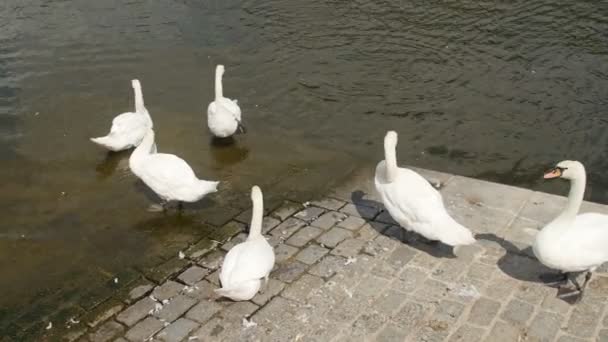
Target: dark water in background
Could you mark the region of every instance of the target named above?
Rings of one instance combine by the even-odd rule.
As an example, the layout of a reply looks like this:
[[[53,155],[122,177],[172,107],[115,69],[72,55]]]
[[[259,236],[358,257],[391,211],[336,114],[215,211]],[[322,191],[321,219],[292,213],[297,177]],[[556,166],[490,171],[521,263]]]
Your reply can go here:
[[[0,231],[0,315],[25,306],[67,282],[79,283],[139,262],[162,249],[164,241],[178,235],[198,234],[203,214],[199,210],[240,203],[236,207],[247,206],[250,184],[260,184],[269,196],[304,192],[321,193],[326,185],[352,167],[377,162],[382,156],[382,138],[387,128],[399,131],[399,162],[563,194],[566,185],[540,183],[543,169],[565,158],[583,160],[589,172],[588,199],[608,203],[607,147],[608,69],[608,1],[572,1],[566,4],[554,1],[299,1],[289,0],[241,1],[91,1],[3,0],[0,7],[0,205],[3,209]],[[180,154],[202,178],[230,181],[228,189],[189,211],[185,218],[163,218],[145,211],[151,200],[127,169],[128,153],[109,156],[87,140],[108,132],[112,117],[133,107],[130,78],[140,78],[146,103],[155,123],[159,151]],[[213,72],[217,63],[225,63],[224,93],[239,100],[249,132],[236,146],[221,148],[211,146],[203,118],[208,103],[213,97]],[[323,171],[324,179],[297,177],[311,170]]]

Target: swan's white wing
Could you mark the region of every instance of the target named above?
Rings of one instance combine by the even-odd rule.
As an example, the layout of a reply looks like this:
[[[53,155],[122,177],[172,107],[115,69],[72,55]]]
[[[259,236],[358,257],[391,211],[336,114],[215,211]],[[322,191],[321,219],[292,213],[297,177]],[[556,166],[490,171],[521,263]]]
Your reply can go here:
[[[148,117],[138,113],[128,112],[119,115],[113,119],[109,136],[117,137],[133,145],[138,145],[149,128],[151,128],[151,124]]]
[[[275,259],[274,251],[265,239],[255,239],[257,240],[246,241],[236,246],[242,245],[237,252],[235,264],[230,273],[228,283],[238,283],[249,280],[262,278],[269,274],[274,265]]]
[[[164,198],[170,200],[175,199],[179,199],[179,194],[189,189],[198,180],[190,166],[182,159],[174,155],[173,154],[153,154],[149,156],[143,161],[139,177],[159,195]]]
[[[230,283],[231,276],[235,269],[238,262],[240,256],[245,246],[243,243],[240,243],[231,248],[225,257],[223,263],[219,277],[223,287],[228,287]]]
[[[405,228],[414,230],[429,239],[434,240],[439,240],[442,227],[435,224],[433,224],[447,214],[440,193],[436,190],[421,176],[415,172],[404,168],[399,168],[398,175],[394,182],[388,183],[383,182],[376,177],[377,188],[381,195],[385,206],[393,218]]]
[[[220,101],[220,106],[215,107],[219,109],[228,111],[230,115],[232,115],[236,120],[240,122],[241,120],[241,110],[239,106],[234,101],[227,98],[221,98]]]
[[[578,263],[585,265],[598,265],[604,262],[608,261],[608,216],[595,213],[587,213],[576,216],[573,226],[568,232],[567,240],[572,246],[574,250],[581,251],[574,256],[572,256]]]

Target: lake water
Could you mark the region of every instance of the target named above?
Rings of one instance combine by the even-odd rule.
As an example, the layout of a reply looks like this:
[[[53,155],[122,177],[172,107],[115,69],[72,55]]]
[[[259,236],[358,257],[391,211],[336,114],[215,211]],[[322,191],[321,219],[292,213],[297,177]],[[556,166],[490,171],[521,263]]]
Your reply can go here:
[[[578,159],[586,164],[589,177],[588,199],[608,203],[608,150],[608,2],[600,1],[418,1],[179,0],[175,1],[5,0],[0,3],[0,167],[2,216],[0,231],[0,328],[13,329],[41,299],[61,307],[51,296],[67,286],[78,291],[125,268],[139,266],[178,238],[201,235],[206,217],[217,208],[243,209],[249,204],[248,188],[259,183],[268,198],[300,198],[320,194],[355,167],[374,164],[382,158],[382,138],[388,128],[399,131],[399,162],[563,194],[568,185],[541,182],[542,171],[561,159]],[[89,142],[88,138],[106,134],[115,115],[133,109],[131,78],[141,79],[146,104],[155,123],[159,151],[178,154],[190,163],[200,178],[228,181],[221,192],[190,208],[180,217],[146,211],[155,198],[128,172],[128,153],[108,154]],[[220,63],[225,65],[224,94],[239,99],[248,133],[231,146],[212,146],[204,119],[207,105],[213,98],[214,67]],[[45,316],[34,312],[30,323]]]

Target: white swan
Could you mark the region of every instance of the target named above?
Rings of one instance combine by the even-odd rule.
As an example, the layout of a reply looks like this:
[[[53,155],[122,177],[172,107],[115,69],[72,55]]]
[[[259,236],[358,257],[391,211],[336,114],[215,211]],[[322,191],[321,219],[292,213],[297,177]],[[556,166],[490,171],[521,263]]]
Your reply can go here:
[[[586,174],[584,166],[579,161],[560,161],[556,167],[545,173],[544,179],[562,178],[570,180],[571,184],[567,205],[563,212],[548,224],[537,234],[533,246],[534,253],[542,264],[565,273],[587,271],[584,284],[578,287],[582,293],[594,270],[608,260],[608,215],[593,213],[577,214],[582,203],[586,184]]]
[[[409,169],[398,167],[396,158],[397,132],[390,131],[385,136],[384,143],[385,159],[377,165],[375,175],[375,186],[380,195],[385,206],[392,218],[407,230],[411,230],[433,241],[440,241],[448,245],[455,246],[471,244],[476,241],[469,230],[455,221],[448,213],[444,207],[441,194],[435,189],[419,174]]]
[[[267,280],[275,262],[275,255],[273,249],[262,234],[263,201],[262,192],[258,186],[253,186],[251,192],[251,197],[253,204],[252,216],[249,234],[247,240],[233,247],[227,254],[224,260],[219,277],[221,282],[222,288],[214,290],[219,294],[237,301],[242,300],[249,300],[254,297],[260,288],[262,278]]]
[[[224,65],[217,65],[215,76],[215,100],[209,104],[207,111],[207,120],[208,126],[213,135],[220,138],[228,137],[234,134],[238,129],[244,133],[245,129],[241,122],[241,110],[237,104],[237,100],[233,100],[223,97],[222,77],[224,73]]]
[[[154,131],[150,129],[144,137],[141,143],[132,153],[129,159],[129,166],[132,172],[157,194],[165,202],[174,201],[178,201],[181,209],[181,202],[194,202],[199,200],[206,195],[217,191],[217,186],[220,182],[202,180],[198,179],[190,166],[182,159],[174,155],[161,153],[152,154],[151,151],[154,144]]]
[[[153,128],[153,124],[150,115],[145,107],[140,83],[136,78],[132,82],[132,86],[134,90],[135,100],[135,112],[128,112],[120,114],[113,119],[111,129],[109,134],[103,137],[91,138],[91,141],[112,151],[119,151],[138,146],[148,130]],[[155,152],[155,147],[153,144],[151,152]]]

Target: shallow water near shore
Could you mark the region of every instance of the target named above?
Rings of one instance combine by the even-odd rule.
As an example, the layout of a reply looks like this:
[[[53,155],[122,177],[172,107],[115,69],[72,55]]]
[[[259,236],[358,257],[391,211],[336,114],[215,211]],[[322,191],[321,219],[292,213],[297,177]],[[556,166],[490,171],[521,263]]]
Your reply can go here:
[[[0,180],[0,206],[4,209],[0,229],[0,330],[26,328],[46,316],[45,310],[29,313],[40,300],[53,309],[74,300],[96,282],[106,281],[127,268],[136,268],[173,247],[205,236],[219,208],[235,212],[248,208],[250,185],[259,184],[270,201],[287,197],[302,201],[322,194],[356,167],[375,163],[382,158],[382,137],[389,128],[399,132],[398,156],[401,163],[562,194],[568,191],[564,182],[542,183],[542,171],[561,159],[579,159],[587,165],[589,184],[586,199],[607,203],[606,157],[608,92],[608,3],[588,1],[565,4],[552,2],[424,1],[215,1],[159,1],[155,2],[7,0],[0,4]],[[128,171],[128,152],[109,154],[93,145],[87,138],[106,134],[115,115],[133,109],[131,78],[141,79],[145,101],[155,124],[159,151],[176,154],[187,160],[201,178],[224,181],[220,192],[187,208],[184,215],[153,213],[146,209],[158,200]],[[214,67],[219,63],[225,64],[224,94],[239,101],[248,131],[229,146],[213,145],[205,124],[206,107],[213,97]],[[71,294],[54,295],[67,287]]]

